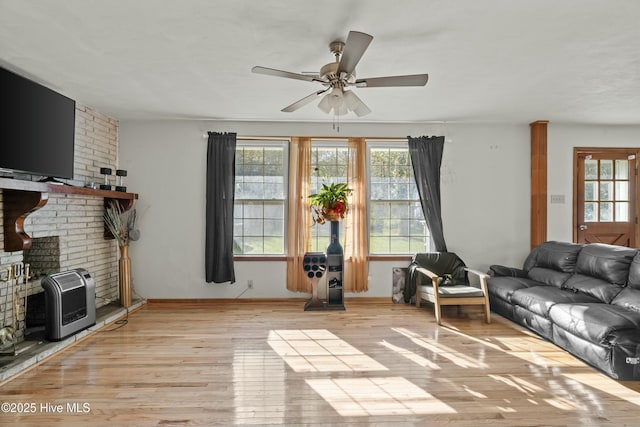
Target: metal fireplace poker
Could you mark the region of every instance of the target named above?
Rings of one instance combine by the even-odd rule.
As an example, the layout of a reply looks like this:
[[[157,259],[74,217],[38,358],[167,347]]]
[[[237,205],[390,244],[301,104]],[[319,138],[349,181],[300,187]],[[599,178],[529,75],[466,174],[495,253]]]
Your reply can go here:
[[[19,321],[26,321],[27,303],[27,297],[30,273],[30,265],[21,262],[12,264],[4,271],[0,273],[0,282],[6,284],[6,288],[3,312],[3,322],[0,331],[0,354],[14,356],[18,354],[16,332],[20,330],[19,325]],[[12,313],[11,325],[8,324],[7,315],[10,309]],[[8,307],[9,297],[11,294],[12,307]]]

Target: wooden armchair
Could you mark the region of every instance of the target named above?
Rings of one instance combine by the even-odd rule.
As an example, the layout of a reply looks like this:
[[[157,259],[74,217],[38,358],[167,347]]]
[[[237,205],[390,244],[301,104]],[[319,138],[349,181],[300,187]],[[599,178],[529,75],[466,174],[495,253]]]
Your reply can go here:
[[[490,309],[487,288],[488,275],[466,267],[464,263],[455,253],[450,252],[442,253],[423,253],[415,255],[409,269],[409,281],[413,282],[415,286],[416,305],[418,308],[423,300],[433,303],[437,323],[441,325],[441,305],[482,305],[484,309],[484,315],[486,323],[490,323]]]

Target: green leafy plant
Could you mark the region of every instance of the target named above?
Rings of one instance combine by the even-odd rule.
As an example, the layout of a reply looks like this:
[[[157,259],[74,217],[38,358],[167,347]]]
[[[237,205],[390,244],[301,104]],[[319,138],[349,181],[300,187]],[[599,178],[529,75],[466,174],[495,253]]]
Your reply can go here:
[[[332,221],[344,218],[349,208],[348,203],[348,198],[352,191],[352,189],[348,187],[346,183],[332,183],[328,185],[323,183],[320,190],[316,193],[309,196],[311,205],[313,209],[313,219],[315,223],[322,224],[327,220]]]
[[[105,223],[108,229],[117,241],[119,246],[128,246],[130,241],[138,239],[139,231],[135,228],[137,216],[135,209],[124,210],[124,209],[118,202],[111,202],[106,208],[105,206],[104,219]]]

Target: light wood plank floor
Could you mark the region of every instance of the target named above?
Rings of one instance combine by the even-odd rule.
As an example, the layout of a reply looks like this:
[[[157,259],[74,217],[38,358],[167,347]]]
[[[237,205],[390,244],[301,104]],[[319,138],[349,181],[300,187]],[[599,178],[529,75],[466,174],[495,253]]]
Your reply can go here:
[[[190,426],[199,425],[464,426],[640,426],[640,382],[616,382],[543,340],[496,316],[493,323],[486,326],[478,315],[459,315],[455,309],[443,311],[444,326],[435,324],[432,306],[418,307],[348,300],[344,312],[303,312],[303,301],[234,302],[207,304],[151,304],[130,315],[128,324],[116,330],[102,331],[0,387],[0,401],[9,403],[9,409],[33,412],[28,414],[0,413],[0,424],[20,426]]]

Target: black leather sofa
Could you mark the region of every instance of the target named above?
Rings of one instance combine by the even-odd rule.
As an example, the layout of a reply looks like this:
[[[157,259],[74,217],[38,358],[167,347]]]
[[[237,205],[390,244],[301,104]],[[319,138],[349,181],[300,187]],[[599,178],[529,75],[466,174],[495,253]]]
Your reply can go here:
[[[589,244],[585,245],[553,241],[543,243],[528,255],[522,269],[496,265],[490,266],[488,288],[491,310],[535,332],[615,379],[626,380],[640,380],[640,251],[631,248],[601,244]]]

